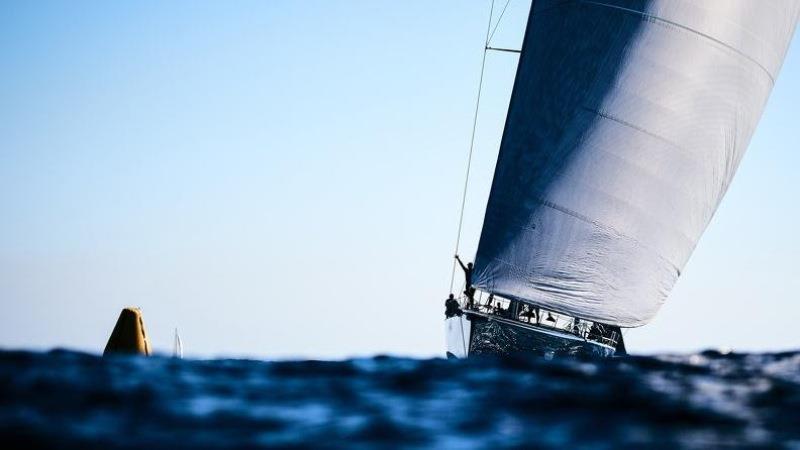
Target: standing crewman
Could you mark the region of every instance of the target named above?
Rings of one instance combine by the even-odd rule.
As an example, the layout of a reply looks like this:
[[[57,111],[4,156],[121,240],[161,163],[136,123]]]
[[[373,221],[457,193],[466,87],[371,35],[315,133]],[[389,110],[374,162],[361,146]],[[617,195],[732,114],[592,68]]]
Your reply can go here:
[[[472,305],[474,302],[474,297],[475,289],[472,284],[474,268],[472,261],[465,266],[456,253],[455,258],[464,272],[465,276],[465,288],[464,293],[468,299],[469,304]]]

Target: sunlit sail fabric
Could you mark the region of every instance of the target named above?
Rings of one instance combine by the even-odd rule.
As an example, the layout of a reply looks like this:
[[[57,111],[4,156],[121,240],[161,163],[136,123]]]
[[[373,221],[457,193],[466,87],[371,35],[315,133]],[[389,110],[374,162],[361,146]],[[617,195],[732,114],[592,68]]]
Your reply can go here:
[[[714,0],[592,1],[536,0],[529,19],[475,264],[475,285],[484,290],[582,318],[625,327],[640,326],[650,321],[666,298],[727,189],[753,133],[780,68],[800,13],[800,2],[793,0]]]

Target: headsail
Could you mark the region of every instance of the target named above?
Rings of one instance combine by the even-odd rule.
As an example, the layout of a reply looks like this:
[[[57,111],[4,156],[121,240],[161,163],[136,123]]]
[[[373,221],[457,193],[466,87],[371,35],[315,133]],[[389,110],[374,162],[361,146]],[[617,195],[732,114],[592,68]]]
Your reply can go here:
[[[475,285],[483,290],[587,319],[624,327],[640,326],[651,320],[667,296],[726,191],[754,131],[783,60],[800,14],[800,1],[709,0],[701,2],[682,0],[617,0],[589,1],[537,0],[532,6],[475,264]]]

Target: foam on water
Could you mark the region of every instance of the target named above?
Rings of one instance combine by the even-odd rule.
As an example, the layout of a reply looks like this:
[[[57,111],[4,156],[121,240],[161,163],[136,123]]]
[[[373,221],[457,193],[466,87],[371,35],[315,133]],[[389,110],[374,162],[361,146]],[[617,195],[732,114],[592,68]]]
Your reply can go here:
[[[43,353],[0,351],[0,442],[64,448],[262,447],[371,447],[380,446],[462,448],[555,447],[574,446],[604,448],[646,445],[689,447],[728,446],[800,448],[800,352],[769,354],[726,354],[710,351],[699,354],[613,359],[522,359],[419,360],[385,357],[339,361],[178,360],[169,358],[101,357],[66,351]]]

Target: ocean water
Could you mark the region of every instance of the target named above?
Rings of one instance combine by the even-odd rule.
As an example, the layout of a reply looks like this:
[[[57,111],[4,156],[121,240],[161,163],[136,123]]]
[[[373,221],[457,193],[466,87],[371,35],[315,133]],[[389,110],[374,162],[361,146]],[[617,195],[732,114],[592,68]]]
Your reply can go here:
[[[163,357],[102,357],[66,351],[39,353],[3,350],[0,354],[0,440],[4,447],[111,448],[492,448],[598,448],[643,447],[702,448],[715,447],[800,448],[800,352],[768,354],[723,354],[711,351],[698,354],[607,359],[478,358],[460,361],[440,359],[422,360],[386,357],[337,361],[180,360]]]

